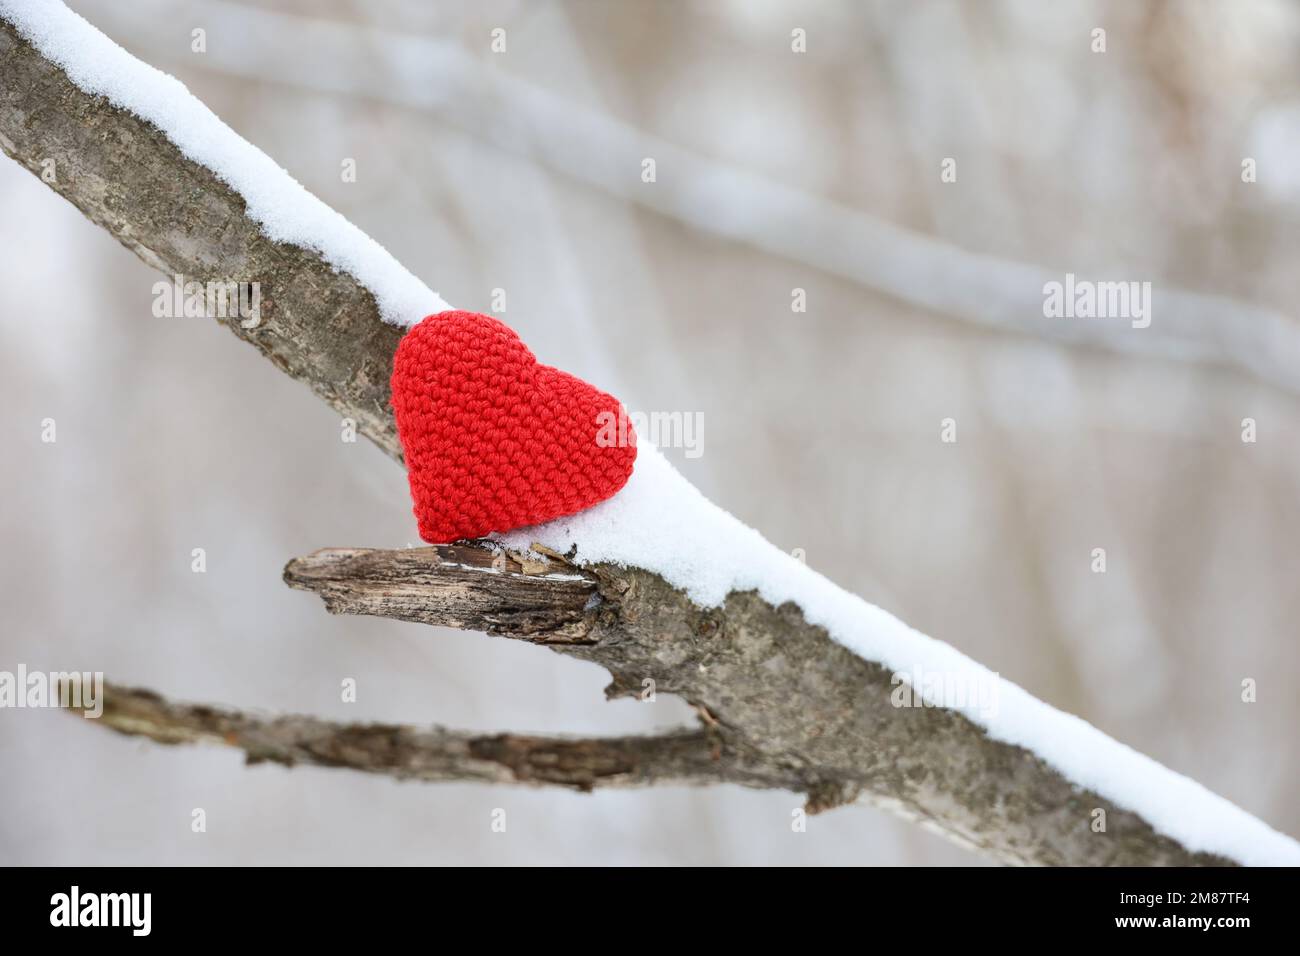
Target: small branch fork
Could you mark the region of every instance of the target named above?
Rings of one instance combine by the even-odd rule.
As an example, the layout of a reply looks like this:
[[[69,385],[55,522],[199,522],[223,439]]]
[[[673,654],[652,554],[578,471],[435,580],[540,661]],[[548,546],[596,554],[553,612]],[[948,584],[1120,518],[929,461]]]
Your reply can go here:
[[[962,716],[942,709],[897,709],[892,704],[889,673],[838,646],[790,605],[775,609],[752,593],[732,594],[721,609],[701,609],[649,571],[606,566],[578,568],[557,557],[510,554],[491,542],[396,550],[331,548],[290,561],[283,572],[288,586],[320,595],[330,613],[370,615],[429,625],[475,630],[535,644],[606,667],[613,677],[607,696],[636,696],[650,677],[657,692],[683,696],[700,714],[700,728],[644,737],[573,739],[515,734],[484,735],[432,727],[336,723],[303,716],[259,717],[213,707],[169,702],[151,691],[112,686],[105,691],[104,725],[162,743],[217,743],[242,749],[249,762],[336,767],[406,779],[560,786],[572,789],[729,783],[804,793],[809,813],[860,801],[885,808],[966,845],[1013,863],[1138,863],[1223,864],[1231,861],[1188,851],[1155,831],[1141,818],[1069,783],[1030,752],[991,739]],[[1098,806],[1107,810],[1107,833],[1093,833],[1089,825]]]

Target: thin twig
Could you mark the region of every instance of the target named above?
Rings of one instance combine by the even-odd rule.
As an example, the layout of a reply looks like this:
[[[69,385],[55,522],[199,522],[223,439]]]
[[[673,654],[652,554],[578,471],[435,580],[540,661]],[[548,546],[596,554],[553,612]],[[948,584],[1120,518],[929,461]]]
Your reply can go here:
[[[793,786],[798,782],[792,774],[783,778],[749,767],[739,753],[715,750],[715,742],[706,731],[682,731],[660,735],[605,738],[567,738],[504,733],[485,735],[436,727],[332,722],[308,716],[261,717],[205,705],[173,702],[149,690],[106,684],[101,724],[125,735],[142,736],[162,744],[219,744],[243,750],[248,763],[272,762],[290,767],[297,765],[343,768],[404,779],[432,782],[462,781],[561,787],[591,792],[594,788],[635,787],[657,784],[713,784],[726,782],[765,788]]]

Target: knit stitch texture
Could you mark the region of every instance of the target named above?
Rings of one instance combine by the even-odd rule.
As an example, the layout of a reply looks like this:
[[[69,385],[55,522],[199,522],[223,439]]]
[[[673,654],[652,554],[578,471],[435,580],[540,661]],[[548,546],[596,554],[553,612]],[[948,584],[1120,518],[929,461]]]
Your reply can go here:
[[[421,538],[436,544],[529,526],[580,511],[614,495],[629,479],[636,456],[635,435],[629,424],[625,444],[598,444],[602,412],[618,417],[621,406],[615,398],[562,371],[540,364],[511,328],[488,316],[463,311],[448,311],[426,317],[401,339],[395,357],[391,385],[393,406]]]

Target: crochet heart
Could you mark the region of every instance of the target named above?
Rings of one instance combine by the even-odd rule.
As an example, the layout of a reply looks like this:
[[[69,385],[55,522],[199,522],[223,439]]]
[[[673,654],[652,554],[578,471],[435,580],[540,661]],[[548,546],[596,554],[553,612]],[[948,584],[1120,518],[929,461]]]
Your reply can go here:
[[[396,352],[391,382],[392,404],[404,452],[420,537],[431,543],[444,543],[540,523],[583,510],[615,494],[629,479],[636,455],[635,434],[626,423],[625,441],[611,441],[612,422],[627,423],[618,400],[563,371],[540,364],[512,329],[488,316],[462,311],[448,311],[426,317],[402,338]]]

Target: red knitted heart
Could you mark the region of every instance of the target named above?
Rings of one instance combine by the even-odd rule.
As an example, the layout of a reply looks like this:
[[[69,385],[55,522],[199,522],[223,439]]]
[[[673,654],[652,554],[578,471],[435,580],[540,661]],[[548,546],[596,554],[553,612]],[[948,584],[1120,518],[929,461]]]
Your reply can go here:
[[[448,311],[426,317],[403,337],[396,352],[391,382],[392,404],[405,456],[420,536],[430,543],[444,543],[535,524],[582,510],[614,495],[629,479],[636,455],[635,434],[628,423],[625,442],[609,442],[609,423],[625,421],[617,400],[565,372],[539,363],[513,330],[489,316],[462,311]]]

